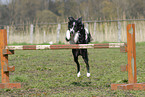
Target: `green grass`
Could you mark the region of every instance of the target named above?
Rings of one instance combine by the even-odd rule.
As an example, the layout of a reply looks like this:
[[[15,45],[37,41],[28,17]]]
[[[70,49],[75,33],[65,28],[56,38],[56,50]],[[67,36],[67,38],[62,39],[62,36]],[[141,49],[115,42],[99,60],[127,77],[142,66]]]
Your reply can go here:
[[[131,97],[135,96],[140,97],[145,95],[145,91],[121,91],[123,90],[112,91],[110,87],[111,83],[127,83],[128,79],[127,76],[127,72],[121,72],[120,69],[120,65],[124,65],[127,64],[127,54],[125,53],[120,53],[120,49],[88,49],[89,55],[89,60],[91,75],[90,79],[86,77],[86,66],[83,61],[81,57],[79,57],[79,61],[81,65],[81,78],[77,78],[76,70],[76,66],[73,60],[71,50],[37,50],[17,50],[14,55],[10,55],[9,58],[9,64],[10,66],[14,65],[15,66],[15,70],[14,72],[10,72],[10,82],[19,82],[23,85],[21,89],[1,89],[0,92],[0,96],[4,97],[9,96],[20,96],[18,97],[24,96],[29,97],[27,96],[37,97],[35,96],[60,97],[87,97],[96,96],[123,97],[127,96]],[[144,51],[145,46],[144,43],[137,43],[137,73],[138,83],[140,83],[145,82],[145,49]]]

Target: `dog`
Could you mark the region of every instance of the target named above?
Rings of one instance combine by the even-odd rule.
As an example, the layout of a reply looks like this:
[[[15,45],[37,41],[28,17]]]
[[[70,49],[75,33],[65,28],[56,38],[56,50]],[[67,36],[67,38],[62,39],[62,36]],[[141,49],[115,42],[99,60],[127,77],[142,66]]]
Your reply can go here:
[[[82,22],[82,17],[78,18],[79,19],[75,19],[72,17],[68,17],[69,20],[68,25],[68,29],[66,33],[66,41],[70,42],[70,44],[87,44],[92,41],[92,39],[91,35],[88,30],[89,29],[84,28],[84,24]],[[87,49],[72,49],[72,52],[74,60],[77,65],[77,77],[80,77],[81,76],[80,69],[80,65],[78,61],[78,56],[81,55],[86,65],[87,71],[87,77],[90,77],[89,62],[87,61],[89,61],[88,57],[88,53]]]

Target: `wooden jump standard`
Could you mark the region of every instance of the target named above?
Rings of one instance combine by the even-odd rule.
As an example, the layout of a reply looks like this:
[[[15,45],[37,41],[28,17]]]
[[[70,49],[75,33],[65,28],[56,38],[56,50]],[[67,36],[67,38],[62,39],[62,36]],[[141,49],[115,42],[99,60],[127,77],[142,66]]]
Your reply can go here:
[[[14,54],[14,50],[35,50],[54,49],[52,50],[59,49],[78,49],[95,48],[120,48],[121,52],[127,52],[128,58],[128,65],[126,66],[128,71],[128,83],[130,84],[111,84],[111,88],[112,90],[121,89],[125,90],[129,89],[140,90],[144,90],[145,88],[145,84],[140,84],[142,83],[137,84],[136,67],[136,57],[135,40],[135,25],[133,24],[129,24],[127,27],[127,46],[126,43],[114,43],[96,44],[80,44],[62,45],[30,45],[12,46],[7,46],[7,33],[5,29],[0,30],[0,47],[1,65],[1,78],[2,83],[0,83],[0,88],[21,88],[21,84],[19,83],[9,83],[9,71],[13,71],[15,70],[15,66],[8,66],[8,55],[10,54]]]
[[[127,51],[128,60],[128,64],[124,67],[128,70],[125,71],[128,71],[128,84],[111,84],[111,89],[114,90],[120,89],[125,90],[145,90],[145,83],[137,83],[137,76],[136,61],[136,51],[135,36],[135,24],[130,24],[128,25],[127,26],[127,46],[125,47]]]

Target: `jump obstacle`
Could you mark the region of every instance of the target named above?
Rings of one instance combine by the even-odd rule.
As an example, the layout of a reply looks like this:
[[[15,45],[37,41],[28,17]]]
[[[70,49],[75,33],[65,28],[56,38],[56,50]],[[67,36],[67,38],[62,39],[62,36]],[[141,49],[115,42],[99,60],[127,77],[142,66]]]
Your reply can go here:
[[[0,32],[0,47],[1,65],[1,79],[0,88],[21,88],[21,83],[10,83],[9,80],[9,72],[11,71],[15,71],[15,66],[9,66],[8,63],[8,55],[14,54],[14,50],[39,50],[50,49],[54,50],[59,49],[82,49],[95,48],[93,49],[100,48],[120,48],[120,51],[123,52],[127,52],[128,60],[128,65],[125,66],[125,70],[126,68],[128,72],[128,84],[111,84],[111,89],[114,90],[120,89],[125,90],[145,90],[145,84],[143,83],[137,83],[137,79],[136,64],[136,54],[135,37],[135,24],[129,24],[127,27],[127,44],[125,43],[114,43],[96,44],[80,44],[62,45],[30,45],[12,46],[7,46],[7,33],[5,29],[1,29]]]

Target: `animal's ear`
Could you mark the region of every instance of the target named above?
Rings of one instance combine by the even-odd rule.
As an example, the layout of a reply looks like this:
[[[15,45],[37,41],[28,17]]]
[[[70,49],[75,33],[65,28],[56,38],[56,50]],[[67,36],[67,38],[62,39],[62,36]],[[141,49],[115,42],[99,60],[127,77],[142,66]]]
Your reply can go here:
[[[80,17],[79,19],[78,17],[78,22],[81,23],[82,21],[82,17]]]
[[[72,17],[68,17],[69,21],[73,21],[75,19]]]

